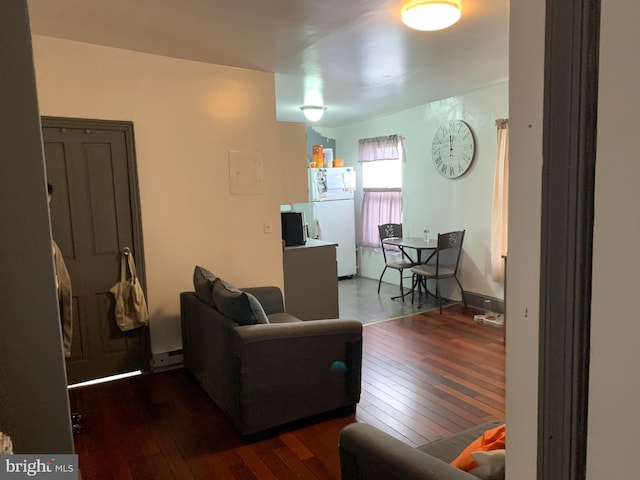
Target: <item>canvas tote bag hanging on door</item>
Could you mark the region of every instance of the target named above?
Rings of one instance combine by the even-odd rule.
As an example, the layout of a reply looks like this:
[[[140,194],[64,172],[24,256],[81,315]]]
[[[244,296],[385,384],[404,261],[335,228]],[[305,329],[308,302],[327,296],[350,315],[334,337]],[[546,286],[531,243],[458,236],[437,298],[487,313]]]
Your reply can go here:
[[[149,315],[147,306],[141,284],[137,276],[135,264],[131,250],[126,247],[121,253],[120,280],[109,291],[115,296],[115,316],[118,327],[123,331],[126,331],[148,325]]]

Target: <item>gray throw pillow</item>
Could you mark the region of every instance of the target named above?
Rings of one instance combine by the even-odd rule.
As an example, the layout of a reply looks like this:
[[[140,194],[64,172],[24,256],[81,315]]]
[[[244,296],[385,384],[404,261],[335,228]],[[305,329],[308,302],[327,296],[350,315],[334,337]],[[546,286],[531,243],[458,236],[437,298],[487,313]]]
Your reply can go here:
[[[253,295],[249,293],[245,292],[249,300],[251,307],[256,318],[257,323],[262,324],[270,324],[269,320],[261,304],[257,298]]]
[[[216,307],[212,293],[213,284],[216,279],[216,275],[200,266],[196,266],[194,270],[193,279],[194,289],[198,298],[203,302],[213,307]]]
[[[213,299],[217,308],[221,313],[242,325],[251,325],[257,323],[257,319],[248,297],[247,293],[241,291],[229,283],[217,278],[214,282],[212,291]]]

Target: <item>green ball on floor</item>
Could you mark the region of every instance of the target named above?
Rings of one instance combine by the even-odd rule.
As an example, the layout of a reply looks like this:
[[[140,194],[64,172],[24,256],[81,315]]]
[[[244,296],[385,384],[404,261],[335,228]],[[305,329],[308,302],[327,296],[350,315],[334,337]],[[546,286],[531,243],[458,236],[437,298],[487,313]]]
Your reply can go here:
[[[331,366],[330,369],[331,372],[345,372],[347,371],[347,367],[345,363],[341,361],[334,361]]]

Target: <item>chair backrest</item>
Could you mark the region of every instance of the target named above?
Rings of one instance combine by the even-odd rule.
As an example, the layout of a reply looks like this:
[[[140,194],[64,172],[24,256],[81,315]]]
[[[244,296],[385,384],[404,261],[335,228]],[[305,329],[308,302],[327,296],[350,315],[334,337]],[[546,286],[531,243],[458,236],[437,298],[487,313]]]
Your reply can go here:
[[[455,275],[457,271],[462,250],[462,246],[465,234],[465,230],[461,231],[456,231],[438,234],[438,248],[436,254],[436,271],[438,274],[438,269],[441,264],[441,259],[440,257],[441,253],[447,250],[453,249],[455,250],[453,254],[456,262],[452,265],[450,263],[447,265],[452,267]]]
[[[386,257],[386,251],[388,247],[383,244],[382,240],[389,238],[402,237],[402,224],[392,223],[388,223],[386,224],[378,225],[379,234],[380,240],[380,245],[382,250],[385,263],[387,262]]]
[[[387,238],[402,237],[402,224],[390,223],[386,223],[388,224],[383,224],[378,226],[380,241]]]

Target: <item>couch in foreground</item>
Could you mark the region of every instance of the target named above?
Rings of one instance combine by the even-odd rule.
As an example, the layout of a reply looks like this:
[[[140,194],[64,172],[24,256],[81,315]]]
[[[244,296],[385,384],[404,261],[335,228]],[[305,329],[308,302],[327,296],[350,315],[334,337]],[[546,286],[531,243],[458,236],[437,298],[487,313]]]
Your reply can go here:
[[[504,470],[486,476],[478,474],[468,473],[455,467],[450,464],[463,450],[486,431],[501,425],[504,421],[496,420],[430,443],[414,448],[370,425],[358,423],[349,424],[341,430],[339,443],[341,476],[341,480],[477,480],[481,478],[496,480],[504,477]]]
[[[324,320],[302,321],[284,312],[282,294],[278,287],[263,287],[244,289],[240,292],[259,302],[269,323],[255,323],[250,314],[244,319],[237,306],[242,301],[227,301],[235,295],[219,285],[213,287],[225,293],[214,297],[212,305],[194,292],[180,293],[184,360],[185,366],[219,407],[231,418],[238,431],[247,438],[293,421],[332,411],[353,411],[361,396],[362,324],[354,320]]]

